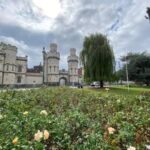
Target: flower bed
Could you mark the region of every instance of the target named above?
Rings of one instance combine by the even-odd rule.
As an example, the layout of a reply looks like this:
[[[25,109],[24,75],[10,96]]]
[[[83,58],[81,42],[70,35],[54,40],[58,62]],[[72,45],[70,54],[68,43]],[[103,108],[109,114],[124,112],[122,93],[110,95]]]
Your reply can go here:
[[[137,149],[141,150],[146,148],[146,145],[150,145],[150,97],[144,96],[142,95],[133,97],[117,96],[113,95],[108,92],[104,95],[97,92],[91,92],[84,90],[61,88],[55,88],[51,89],[43,88],[45,89],[22,91],[8,91],[0,94],[0,149],[4,150],[7,149],[22,149],[26,150],[31,149],[39,150],[45,149],[49,150],[50,149],[54,150],[61,149],[85,149],[94,150],[99,149],[108,150]]]

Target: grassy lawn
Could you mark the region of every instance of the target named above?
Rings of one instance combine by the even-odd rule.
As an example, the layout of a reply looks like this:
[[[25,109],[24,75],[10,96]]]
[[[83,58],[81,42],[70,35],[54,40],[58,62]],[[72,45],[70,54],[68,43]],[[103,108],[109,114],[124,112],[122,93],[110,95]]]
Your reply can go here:
[[[128,90],[121,87],[112,87],[109,91],[97,89],[77,89],[63,88],[57,87],[59,88],[44,88],[33,90],[35,89],[24,91],[8,91],[0,93],[0,149],[5,150],[23,150],[33,149],[38,150],[78,150],[125,150],[132,146],[139,150],[144,150],[146,145],[150,145],[150,100],[149,89],[141,88],[132,88],[128,93]],[[140,95],[146,91],[147,93]]]
[[[109,91],[110,94],[120,95],[123,96],[121,95],[128,96],[137,96],[145,92],[150,92],[150,88],[144,87],[146,88],[140,87],[130,87],[128,91],[128,87],[118,86],[116,87],[111,87]],[[108,92],[104,89],[90,89],[98,92],[104,93],[104,94]]]

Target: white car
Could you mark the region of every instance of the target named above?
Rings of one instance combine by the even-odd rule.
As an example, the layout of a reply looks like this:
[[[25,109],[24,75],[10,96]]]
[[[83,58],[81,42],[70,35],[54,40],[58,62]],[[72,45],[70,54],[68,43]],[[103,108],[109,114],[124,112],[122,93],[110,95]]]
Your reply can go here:
[[[99,81],[95,81],[90,84],[92,87],[100,87],[100,82]]]

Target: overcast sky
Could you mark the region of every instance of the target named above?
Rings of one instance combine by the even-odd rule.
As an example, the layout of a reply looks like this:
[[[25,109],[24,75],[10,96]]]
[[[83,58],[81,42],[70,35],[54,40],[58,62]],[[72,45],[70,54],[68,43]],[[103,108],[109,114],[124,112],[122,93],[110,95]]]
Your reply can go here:
[[[145,19],[146,11],[146,7],[150,6],[150,0],[0,0],[0,40],[17,46],[18,48],[18,55],[24,56],[28,54],[29,60],[28,65],[30,67],[34,65],[38,65],[42,60],[42,48],[44,45],[48,51],[50,42],[57,42],[59,50],[61,54],[61,62],[60,64],[61,68],[67,68],[67,61],[66,59],[69,54],[69,48],[76,48],[78,53],[79,53],[82,48],[82,45],[84,37],[92,33],[102,33],[107,35],[114,50],[115,56],[118,60],[120,56],[124,54],[128,51],[135,52],[146,51],[150,52],[150,23]]]

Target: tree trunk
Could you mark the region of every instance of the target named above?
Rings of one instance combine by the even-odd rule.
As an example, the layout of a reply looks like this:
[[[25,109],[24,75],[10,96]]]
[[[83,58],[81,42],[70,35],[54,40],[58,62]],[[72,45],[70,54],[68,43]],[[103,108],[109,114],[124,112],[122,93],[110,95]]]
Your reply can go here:
[[[101,87],[102,89],[104,84],[102,79],[100,82],[100,89]]]
[[[149,86],[150,84],[149,82],[146,82],[146,86]]]

